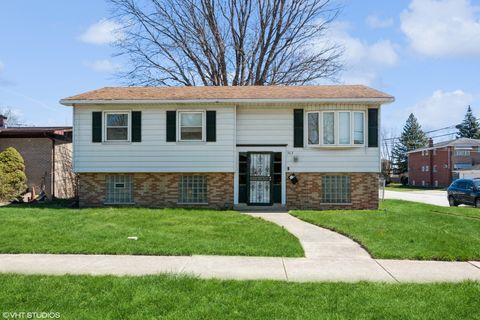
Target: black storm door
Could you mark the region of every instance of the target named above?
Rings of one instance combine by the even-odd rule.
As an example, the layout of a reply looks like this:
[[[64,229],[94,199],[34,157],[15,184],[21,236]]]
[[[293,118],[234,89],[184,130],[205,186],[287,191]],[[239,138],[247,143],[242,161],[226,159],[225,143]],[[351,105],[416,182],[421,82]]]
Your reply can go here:
[[[273,193],[272,185],[273,161],[272,153],[248,153],[248,180],[247,184],[248,196],[248,204],[253,205],[272,205],[273,201],[272,193]]]

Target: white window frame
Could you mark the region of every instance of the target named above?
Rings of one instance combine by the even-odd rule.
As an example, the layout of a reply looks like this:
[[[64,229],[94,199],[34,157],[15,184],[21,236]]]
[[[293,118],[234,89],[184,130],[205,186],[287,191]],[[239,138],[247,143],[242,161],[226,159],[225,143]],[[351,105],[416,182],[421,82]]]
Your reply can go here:
[[[366,112],[361,110],[325,110],[323,111],[307,111],[305,117],[304,123],[306,123],[304,137],[305,135],[305,144],[309,147],[322,147],[326,148],[331,147],[335,148],[354,147],[366,147],[366,134],[367,130],[366,125]],[[324,114],[327,113],[334,113],[334,144],[324,144],[323,141],[324,135],[323,124]],[[340,119],[339,113],[343,113],[341,112],[346,112],[350,113],[350,144],[340,144],[339,138],[340,138]],[[310,144],[308,137],[308,115],[311,113],[318,113],[318,126],[319,144]],[[363,144],[354,144],[354,121],[355,113],[363,113]]]
[[[104,111],[103,114],[103,140],[104,142],[113,143],[121,143],[130,142],[131,140],[131,111],[120,110],[118,111],[113,111],[108,110],[110,111]],[[107,121],[108,115],[112,115],[110,114],[126,114],[128,118],[127,121],[127,139],[125,140],[108,140],[107,131],[108,128],[116,128],[111,126],[107,126]],[[123,126],[120,128],[124,128]]]
[[[177,141],[180,142],[205,142],[206,138],[206,121],[205,110],[178,110],[177,113]],[[200,140],[196,140],[182,139],[181,136],[181,120],[182,114],[186,114],[189,113],[198,113],[202,115],[202,137]]]

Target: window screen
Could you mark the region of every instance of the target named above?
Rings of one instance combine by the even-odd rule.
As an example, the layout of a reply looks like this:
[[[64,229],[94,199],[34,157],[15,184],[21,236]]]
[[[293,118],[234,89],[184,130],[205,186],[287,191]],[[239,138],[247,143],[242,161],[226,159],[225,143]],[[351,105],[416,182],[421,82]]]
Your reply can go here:
[[[351,178],[348,176],[322,176],[322,203],[337,204],[351,203]]]
[[[111,204],[124,204],[133,203],[132,188],[132,176],[126,175],[110,175],[112,176],[107,176],[106,181],[107,192],[106,197],[106,203]]]
[[[194,204],[199,204],[208,203],[207,194],[207,176],[199,176],[193,175],[191,176],[181,176],[179,186],[179,203]]]

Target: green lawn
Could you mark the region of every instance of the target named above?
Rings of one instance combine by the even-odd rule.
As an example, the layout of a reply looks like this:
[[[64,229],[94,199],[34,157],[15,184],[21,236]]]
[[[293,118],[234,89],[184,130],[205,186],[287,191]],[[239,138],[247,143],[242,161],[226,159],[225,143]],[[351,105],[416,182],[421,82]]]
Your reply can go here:
[[[232,211],[168,209],[117,208],[75,209],[34,206],[30,207],[20,206],[0,207],[0,253],[64,253],[162,255],[190,255],[194,254],[219,255],[287,256],[292,257],[304,256],[303,250],[297,238],[275,224]],[[137,241],[126,239],[130,236],[139,236]]]
[[[393,191],[406,192],[418,191],[433,190],[445,190],[442,188],[434,188],[409,186],[405,186],[401,184],[390,183],[389,185],[385,187],[385,190]]]
[[[346,235],[362,244],[374,257],[392,259],[451,260],[480,260],[480,210],[475,208],[456,207],[450,208],[397,200],[387,200],[381,204],[381,211],[293,211],[292,214],[305,221],[334,230]]]
[[[131,277],[53,276],[36,276],[0,275],[0,313],[17,311],[58,312],[61,319],[264,319],[440,319],[480,319],[479,309],[480,283],[468,282],[456,284],[432,284],[336,283],[296,283],[265,281],[236,281],[202,280],[193,278],[165,276]]]

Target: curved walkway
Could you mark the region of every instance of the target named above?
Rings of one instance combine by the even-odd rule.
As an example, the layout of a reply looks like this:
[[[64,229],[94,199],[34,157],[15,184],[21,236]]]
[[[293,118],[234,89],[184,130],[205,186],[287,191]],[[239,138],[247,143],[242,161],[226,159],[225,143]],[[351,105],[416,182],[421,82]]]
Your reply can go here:
[[[207,278],[234,279],[266,279],[296,281],[374,281],[397,282],[432,282],[474,280],[480,280],[480,262],[443,262],[427,261],[383,260],[373,259],[360,245],[348,238],[331,231],[309,224],[286,213],[245,213],[276,223],[298,237],[305,251],[306,258],[246,257],[218,256],[142,256],[120,255],[24,254],[0,254],[0,272],[38,274],[140,275],[165,273],[186,274]]]

